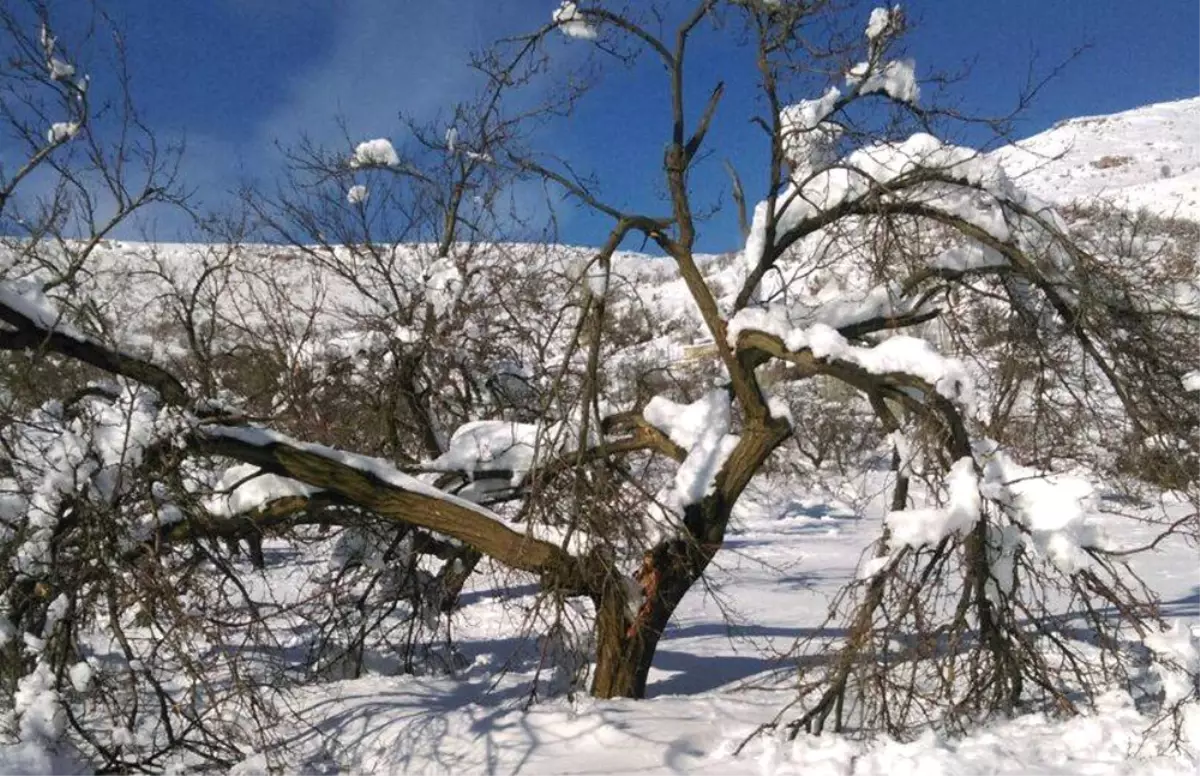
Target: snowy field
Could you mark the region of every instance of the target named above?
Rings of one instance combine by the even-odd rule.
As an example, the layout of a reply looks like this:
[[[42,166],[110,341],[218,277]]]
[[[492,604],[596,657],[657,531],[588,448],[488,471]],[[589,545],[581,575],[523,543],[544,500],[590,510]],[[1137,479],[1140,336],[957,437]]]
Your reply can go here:
[[[1044,132],[993,153],[1020,186],[1040,198],[1059,205],[1099,197],[1129,209],[1145,208],[1156,215],[1200,220],[1200,97],[1147,106],[1115,114],[1069,119]]]
[[[931,733],[909,744],[883,739],[862,741],[836,735],[755,738],[736,756],[732,753],[759,724],[770,720],[790,699],[795,663],[781,656],[822,622],[830,597],[857,572],[862,550],[878,532],[880,513],[857,512],[837,497],[808,498],[775,482],[758,489],[742,506],[736,531],[715,562],[705,591],[698,586],[685,600],[657,654],[646,701],[599,701],[583,696],[539,701],[527,709],[537,650],[521,638],[521,598],[532,603],[533,585],[504,584],[494,572],[478,575],[451,627],[468,665],[454,676],[372,676],[335,683],[294,697],[297,722],[278,737],[292,753],[285,768],[321,773],[726,774],[880,774],[1195,774],[1195,754],[1156,754],[1156,734],[1143,745],[1143,733],[1152,722],[1115,691],[1095,714],[1054,722],[1039,714],[992,722],[963,740],[945,739]],[[1200,631],[1200,587],[1195,548],[1169,541],[1134,565],[1161,594],[1164,614]],[[1103,527],[1131,546],[1149,541],[1155,533],[1135,520],[1112,515]],[[234,771],[240,774],[267,773],[262,755],[252,756]],[[847,495],[881,484],[880,474],[847,484]],[[1192,735],[1200,735],[1200,714],[1194,715]],[[1168,514],[1176,514],[1187,505],[1168,505]],[[508,663],[512,668],[498,678],[497,671]]]

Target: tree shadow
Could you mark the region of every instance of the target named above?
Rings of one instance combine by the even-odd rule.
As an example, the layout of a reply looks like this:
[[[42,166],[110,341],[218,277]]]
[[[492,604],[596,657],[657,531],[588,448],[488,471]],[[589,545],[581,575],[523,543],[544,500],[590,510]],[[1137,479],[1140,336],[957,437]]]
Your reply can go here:
[[[686,639],[724,637],[730,640],[779,639],[785,641],[789,650],[797,642],[816,636],[833,639],[845,637],[846,630],[838,628],[787,627],[713,623],[698,623],[669,630],[655,655],[654,670],[671,674],[649,681],[647,689],[648,697],[702,694],[767,673],[824,665],[831,656],[824,654],[796,655],[768,650],[763,646],[747,644],[746,655],[700,655],[671,648],[672,644]]]
[[[706,755],[703,738],[682,736],[673,724],[647,724],[645,702],[619,700],[594,702],[581,709],[550,702],[526,708],[527,688],[520,682],[498,689],[486,682],[453,683],[417,679],[383,686],[357,682],[352,690],[316,700],[297,711],[312,724],[278,742],[275,752],[289,760],[289,766],[303,772],[336,773],[347,766],[377,772],[520,773],[532,770],[546,773],[547,757],[557,758],[571,752],[588,751],[594,755],[619,748],[661,753],[661,764],[676,772],[686,772]],[[666,712],[678,715],[685,709],[669,705]],[[604,762],[596,762],[594,771],[604,773]]]
[[[1189,593],[1173,600],[1160,602],[1160,607],[1163,617],[1173,617],[1200,616],[1200,584],[1192,587]]]
[[[483,588],[465,591],[460,594],[458,607],[460,611],[466,607],[484,602],[493,599],[503,601],[518,598],[537,595],[541,588],[536,582],[504,587]]]

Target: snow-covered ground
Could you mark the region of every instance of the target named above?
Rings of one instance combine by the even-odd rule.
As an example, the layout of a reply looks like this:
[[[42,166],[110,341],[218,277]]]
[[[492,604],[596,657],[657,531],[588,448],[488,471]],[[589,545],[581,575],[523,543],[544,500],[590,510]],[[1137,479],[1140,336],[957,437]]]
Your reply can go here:
[[[864,551],[880,532],[884,509],[863,494],[884,492],[877,471],[843,493],[776,481],[758,482],[740,504],[735,527],[703,585],[697,585],[681,605],[657,653],[645,701],[543,700],[529,706],[537,646],[523,636],[522,614],[537,592],[532,583],[490,566],[475,576],[451,625],[466,666],[452,675],[401,675],[386,671],[305,688],[290,698],[291,711],[274,732],[278,750],[250,754],[235,772],[250,774],[273,768],[330,773],[593,773],[922,774],[1043,773],[1070,774],[1196,773],[1200,710],[1195,711],[1190,753],[1160,753],[1161,730],[1143,739],[1150,722],[1116,691],[1093,714],[1064,721],[1033,715],[987,724],[962,740],[929,735],[914,742],[802,736],[792,743],[769,735],[752,740],[736,758],[732,752],[757,725],[770,720],[793,696],[796,663],[784,657],[795,642],[822,626],[834,594],[858,573]],[[1200,219],[1200,102],[1200,97],[1107,116],[1076,119],[994,154],[1018,184],[1045,199],[1062,204],[1099,198],[1165,215]],[[1133,562],[1159,596],[1166,616],[1200,629],[1200,575],[1195,548],[1173,539]],[[251,327],[284,290],[298,307],[319,306],[335,327],[351,296],[335,277],[285,277],[281,289],[243,285],[240,321]],[[670,264],[630,254],[618,256],[617,268],[642,281],[637,292],[666,320],[687,322],[692,313]],[[148,259],[143,245],[113,243],[96,257],[101,271],[92,281],[115,318],[128,321],[154,302],[128,296],[123,271]],[[1158,528],[1129,516],[1108,515],[1104,527],[1127,546],[1145,545]],[[0,756],[0,772],[64,769],[30,748]],[[116,332],[120,340],[158,360],[170,356],[170,342],[132,330]],[[186,276],[194,246],[158,246],[165,274]],[[292,567],[270,567],[256,583],[263,594],[286,595]],[[646,353],[657,348],[674,360],[687,346],[687,325],[677,334],[640,345]],[[1169,503],[1157,517],[1178,518],[1189,505]],[[287,265],[264,248],[258,259],[274,268]]]
[[[513,584],[507,575],[481,574],[454,619],[455,638],[469,665],[456,676],[368,676],[313,688],[293,699],[298,718],[276,734],[291,754],[270,764],[326,773],[731,774],[1031,774],[1195,774],[1196,755],[1159,753],[1154,734],[1144,746],[1142,732],[1151,724],[1117,691],[1093,714],[1068,720],[1050,720],[1038,713],[993,723],[962,740],[929,735],[907,744],[887,739],[861,741],[835,735],[755,738],[736,757],[732,751],[761,723],[771,720],[790,698],[795,665],[781,655],[820,625],[832,595],[855,574],[862,552],[881,527],[878,508],[857,511],[834,495],[804,496],[779,481],[757,487],[741,506],[735,534],[718,556],[706,586],[699,585],[687,596],[657,653],[646,701],[553,698],[527,707],[533,675],[516,656],[529,653],[531,645],[519,638],[522,599],[532,602],[533,586]],[[1135,565],[1160,592],[1165,614],[1200,629],[1200,588],[1194,548],[1170,541]],[[1105,526],[1132,546],[1153,537],[1151,526],[1111,515]],[[259,753],[235,768],[236,774],[266,773],[267,758]],[[882,485],[880,471],[851,487],[861,493]],[[497,679],[497,669],[507,663],[514,667]]]

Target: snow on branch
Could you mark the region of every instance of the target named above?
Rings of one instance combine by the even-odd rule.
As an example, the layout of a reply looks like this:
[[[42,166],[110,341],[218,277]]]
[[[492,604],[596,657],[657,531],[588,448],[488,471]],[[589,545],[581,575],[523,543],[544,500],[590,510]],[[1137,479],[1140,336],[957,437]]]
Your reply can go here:
[[[956,534],[964,534],[974,527],[980,517],[981,504],[974,460],[970,457],[964,457],[953,463],[945,479],[948,495],[946,503],[939,507],[922,507],[893,511],[887,514],[885,522],[891,532],[892,547],[917,547],[937,545],[943,538]]]
[[[976,455],[984,460],[980,491],[987,498],[1003,506],[1008,516],[1020,530],[1026,544],[1061,571],[1069,574],[1088,567],[1090,560],[1084,549],[1098,546],[1102,539],[1094,516],[1097,506],[1097,498],[1093,487],[1084,477],[1044,472],[1018,464],[990,439],[975,443]]]
[[[780,338],[788,351],[795,353],[808,350],[814,358],[829,362],[839,362],[857,367],[870,374],[882,376],[890,375],[911,376],[932,385],[937,393],[970,409],[974,406],[974,386],[966,366],[960,359],[943,356],[927,340],[905,335],[893,336],[876,345],[867,347],[853,345],[837,330],[825,323],[816,323],[806,327],[762,332]],[[738,336],[745,331],[762,329],[738,329]]]
[[[763,275],[783,249],[845,217],[890,212],[908,212],[962,225],[959,231],[976,230],[976,239],[1008,244],[1013,250],[1047,263],[1052,274],[1065,275],[1074,263],[1061,241],[1062,221],[1046,206],[1016,189],[1000,165],[973,149],[946,144],[931,135],[919,133],[902,142],[883,142],[854,151],[840,162],[803,180],[795,180],[776,198],[773,213],[768,199],[757,204],[743,256],[748,275],[739,298],[742,304],[751,300]],[[971,255],[945,256],[946,263],[968,259],[976,266],[994,266],[1005,262],[994,249]],[[768,226],[774,222],[774,245],[767,245]]]
[[[706,394],[694,403],[683,405],[660,396],[653,397],[643,410],[645,420],[662,431],[676,444],[688,452],[676,473],[674,494],[679,508],[701,501],[713,488],[718,474],[740,439],[730,432],[732,417],[729,393],[723,389],[717,389]]]
[[[47,132],[47,141],[52,144],[60,143],[73,138],[77,135],[81,128],[80,122],[55,122]]]
[[[128,473],[140,467],[163,441],[171,439],[187,424],[178,410],[165,411],[153,391],[131,383],[94,384],[70,402],[49,401],[0,430],[0,441],[7,453],[11,477],[0,477],[0,524],[5,532],[24,522],[13,556],[13,570],[24,577],[36,579],[51,571],[54,560],[51,541],[73,506],[88,503],[107,508],[138,487]]]
[[[456,493],[480,504],[500,492],[511,492],[521,488],[536,470],[540,476],[552,476],[583,460],[651,449],[681,460],[686,455],[645,418],[635,413],[612,413],[602,401],[599,429],[593,423],[585,440],[581,439],[583,429],[577,412],[565,420],[542,424],[522,423],[504,420],[482,420],[465,423],[456,429],[442,455],[419,465],[420,471],[435,473],[457,473],[469,480],[469,484]],[[568,446],[567,441],[577,442],[579,447]]]
[[[830,87],[819,100],[805,100],[783,108],[780,112],[781,140],[785,157],[792,166],[794,178],[801,180],[827,167],[836,160],[836,145],[842,134],[842,126],[825,120],[833,111],[841,95],[837,87]]]
[[[356,147],[349,164],[352,169],[375,167],[397,167],[400,163],[398,155],[390,140],[383,138],[378,138],[359,143]]]
[[[983,503],[990,502],[1001,509],[989,519],[989,564],[992,570],[988,588],[989,597],[1010,593],[1015,582],[1013,576],[1015,547],[1023,546],[1067,575],[1091,566],[1088,549],[1100,547],[1103,539],[1095,517],[1096,499],[1092,485],[1082,477],[1044,472],[1017,464],[991,440],[973,443],[972,455],[961,458],[952,465],[943,482],[944,493],[938,505],[890,511],[884,519],[890,531],[890,556],[873,559],[863,566],[859,576],[865,578],[885,568],[900,549],[935,546],[947,537],[966,535],[984,516]]]
[[[154,388],[167,403],[179,405],[187,402],[186,390],[177,378],[154,364],[109,347],[81,333],[63,321],[62,316],[44,294],[41,287],[27,280],[0,281],[0,337],[0,350],[20,350],[39,347],[82,361],[112,374],[127,377]]]
[[[567,37],[584,40],[593,40],[597,38],[598,32],[597,28],[586,20],[578,8],[576,3],[571,0],[564,0],[552,15],[552,20]]]
[[[905,295],[899,283],[890,282],[871,287],[864,292],[849,291],[821,300],[798,299],[794,302],[773,304],[762,307],[748,307],[737,312],[729,322],[727,330],[729,343],[735,346],[741,331],[757,330],[773,334],[789,344],[793,334],[818,324],[841,330],[875,320],[894,319],[919,313],[917,301]]]
[[[400,471],[383,459],[356,454],[317,444],[300,442],[280,433],[265,428],[242,426],[214,426],[202,428],[202,434],[215,439],[232,439],[257,448],[270,448],[274,446],[304,452],[354,470],[389,486],[416,494],[442,500],[476,512],[487,517],[499,519],[493,512],[470,501],[456,497]]]
[[[451,495],[400,471],[384,460],[299,441],[263,428],[201,425],[192,434],[191,445],[200,452],[232,458],[258,467],[263,471],[296,480],[310,487],[330,491],[382,517],[415,525],[458,539],[513,568],[549,575],[558,584],[583,588],[580,562],[557,545],[512,530],[493,512],[469,500]]]
[[[898,37],[904,31],[904,18],[900,6],[896,5],[891,8],[875,8],[870,15],[865,32],[868,43],[869,59],[852,67],[846,76],[846,82],[860,94],[883,92],[893,99],[914,106],[919,98],[919,87],[916,80],[914,60],[910,59],[883,61],[883,54],[889,41]]]
[[[74,66],[55,57],[51,57],[47,65],[51,80],[58,81],[67,80],[75,74],[76,70]]]
[[[874,45],[888,34],[894,34],[898,29],[902,20],[900,5],[895,5],[891,8],[879,7],[872,10],[865,30],[865,34],[869,42]]]
[[[268,473],[251,464],[237,464],[224,471],[215,486],[214,495],[206,501],[205,506],[208,512],[217,517],[229,517],[250,513],[276,500],[294,496],[309,497],[320,491],[296,480]]]
[[[19,329],[26,327],[31,327],[46,333],[54,332],[76,339],[83,340],[87,338],[64,321],[62,314],[45,295],[41,285],[27,279],[0,281],[0,309],[7,309],[11,315],[7,316],[0,314],[0,320]]]
[[[457,472],[472,478],[479,474],[495,473],[501,475],[502,479],[483,479],[468,486],[467,492],[472,498],[485,496],[489,491],[517,488],[537,463],[545,460],[560,447],[555,441],[559,436],[557,425],[549,428],[534,424],[497,420],[483,420],[465,423],[456,429],[442,455],[422,465],[423,470],[433,472]]]
[[[915,72],[915,61],[911,59],[901,59],[875,65],[867,62],[859,62],[847,73],[846,80],[849,85],[856,86],[860,94],[883,92],[896,101],[916,106],[920,96],[920,91]]]

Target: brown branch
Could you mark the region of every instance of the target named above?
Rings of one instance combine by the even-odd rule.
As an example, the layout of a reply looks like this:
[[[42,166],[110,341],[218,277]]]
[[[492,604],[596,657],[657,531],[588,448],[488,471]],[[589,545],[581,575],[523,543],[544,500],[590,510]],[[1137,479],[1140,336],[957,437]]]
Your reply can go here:
[[[0,302],[0,320],[17,330],[0,332],[0,350],[31,350],[42,349],[78,360],[110,373],[126,377],[156,389],[164,402],[174,405],[186,404],[188,399],[186,390],[181,382],[168,372],[152,363],[105,346],[89,338],[72,336],[56,329],[47,328],[15,308]]]
[[[190,447],[198,453],[228,457],[333,493],[384,518],[425,528],[463,541],[510,567],[541,574],[551,586],[582,590],[586,587],[581,562],[557,545],[516,532],[488,510],[460,499],[406,487],[403,480],[388,479],[338,459],[335,452],[311,446],[303,446],[278,437],[261,442],[248,439],[243,428],[211,427],[191,435]]]

